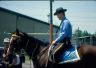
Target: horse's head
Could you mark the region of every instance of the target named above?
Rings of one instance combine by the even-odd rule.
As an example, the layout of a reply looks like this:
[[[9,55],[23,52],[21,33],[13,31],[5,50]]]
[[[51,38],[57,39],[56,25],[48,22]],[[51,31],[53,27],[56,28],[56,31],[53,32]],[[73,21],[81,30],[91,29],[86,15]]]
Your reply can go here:
[[[10,42],[11,46],[11,48],[15,49],[17,51],[21,50],[22,48],[25,49],[23,48],[27,45],[28,39],[26,38],[28,38],[27,34],[23,33],[24,32],[19,32],[18,28],[16,31],[12,33],[11,37],[10,41],[11,40]]]
[[[15,50],[16,51],[20,51],[22,48],[27,51],[27,52],[30,56],[34,51],[35,50],[38,48],[39,48],[40,45],[44,45],[46,44],[37,39],[33,37],[26,34],[27,33],[22,32],[17,29],[16,31],[12,33],[11,38],[10,45],[11,43],[11,48]],[[38,49],[37,51],[39,51]]]

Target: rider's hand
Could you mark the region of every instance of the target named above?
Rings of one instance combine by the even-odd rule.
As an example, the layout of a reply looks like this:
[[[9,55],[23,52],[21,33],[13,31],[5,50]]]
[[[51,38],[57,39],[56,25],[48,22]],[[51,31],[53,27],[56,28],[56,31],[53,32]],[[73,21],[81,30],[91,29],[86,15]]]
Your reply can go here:
[[[55,40],[54,42],[53,40],[51,45],[54,45],[55,44]]]
[[[50,53],[50,51],[52,48],[52,47],[55,43],[55,41],[52,41],[52,42],[49,48],[48,53]]]
[[[55,41],[52,41],[51,46],[50,44],[49,51],[50,51],[55,43]]]

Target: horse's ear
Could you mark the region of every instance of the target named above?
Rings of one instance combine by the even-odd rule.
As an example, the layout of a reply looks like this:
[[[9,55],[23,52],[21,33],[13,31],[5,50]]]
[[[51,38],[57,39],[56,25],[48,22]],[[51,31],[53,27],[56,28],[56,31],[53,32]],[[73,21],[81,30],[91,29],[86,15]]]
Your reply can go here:
[[[16,35],[19,35],[19,29],[16,29]]]

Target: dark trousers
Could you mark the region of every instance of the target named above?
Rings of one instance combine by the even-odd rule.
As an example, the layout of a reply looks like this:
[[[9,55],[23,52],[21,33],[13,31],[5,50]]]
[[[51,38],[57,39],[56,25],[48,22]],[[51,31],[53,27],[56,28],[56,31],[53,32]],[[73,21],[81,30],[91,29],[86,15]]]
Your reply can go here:
[[[65,50],[69,49],[72,45],[71,44],[70,38],[64,38],[61,42],[61,43],[65,43],[64,44],[61,49]]]
[[[61,59],[64,52],[72,47],[71,43],[70,38],[65,38],[65,39],[60,42],[63,43],[64,43],[60,49],[54,54],[55,59],[55,63],[56,61],[57,63],[62,60],[63,59]]]

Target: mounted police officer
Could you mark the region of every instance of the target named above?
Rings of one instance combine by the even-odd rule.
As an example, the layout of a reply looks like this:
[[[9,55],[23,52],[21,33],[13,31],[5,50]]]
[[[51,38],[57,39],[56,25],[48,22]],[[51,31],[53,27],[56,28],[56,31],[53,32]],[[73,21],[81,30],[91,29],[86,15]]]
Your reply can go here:
[[[61,22],[60,27],[58,32],[59,32],[58,36],[57,37],[52,43],[52,45],[59,43],[64,43],[65,45],[63,46],[67,46],[64,48],[69,48],[71,46],[71,42],[70,42],[72,35],[72,27],[70,21],[66,18],[65,13],[67,10],[68,9],[64,9],[61,7],[59,8],[57,8],[55,13],[53,14],[56,15],[57,15],[58,19],[62,21]]]
[[[57,8],[55,13],[53,14],[56,15],[57,15],[58,19],[61,20],[60,26],[57,32],[58,32],[58,34],[55,40],[53,41],[52,42],[52,43],[49,49],[52,50],[57,46],[60,46],[56,44],[60,43],[64,43],[63,44],[60,48],[58,47],[56,48],[59,48],[57,52],[59,54],[60,54],[65,51],[71,47],[71,40],[70,42],[72,35],[72,27],[70,21],[66,18],[65,13],[67,10],[68,9],[62,9],[64,8],[60,7],[58,8]],[[58,61],[60,58],[57,57]]]

